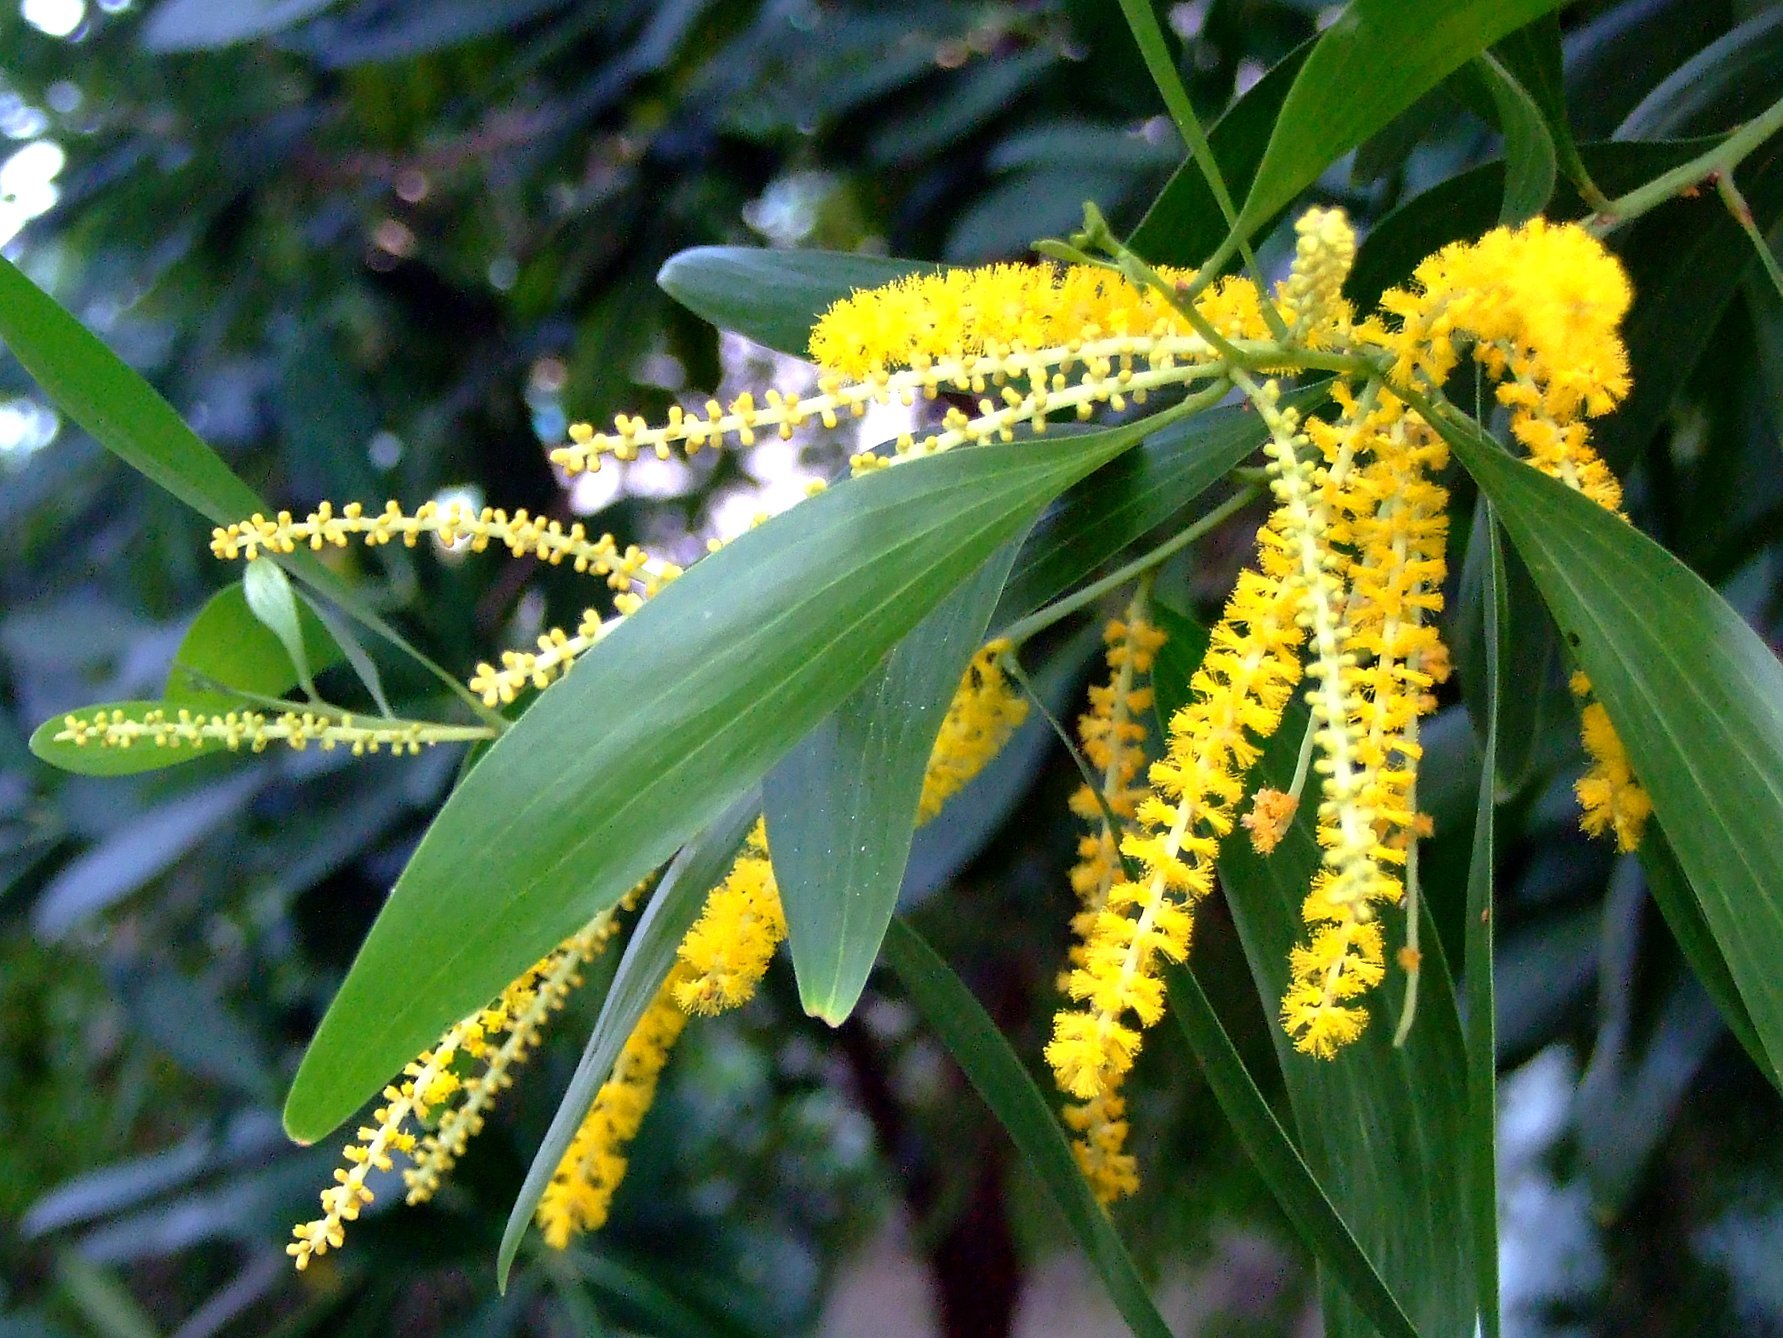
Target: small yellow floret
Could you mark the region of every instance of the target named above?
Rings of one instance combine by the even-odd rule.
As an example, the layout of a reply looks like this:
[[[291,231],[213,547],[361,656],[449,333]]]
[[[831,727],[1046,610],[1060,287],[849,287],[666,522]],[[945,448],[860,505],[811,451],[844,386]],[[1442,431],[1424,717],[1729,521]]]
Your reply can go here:
[[[1624,747],[1603,705],[1591,700],[1581,710],[1582,741],[1591,765],[1574,787],[1582,808],[1581,827],[1590,835],[1600,835],[1613,830],[1619,851],[1632,852],[1638,848],[1653,806],[1650,795],[1635,778]],[[1590,682],[1582,672],[1572,675],[1572,690],[1583,699],[1590,695]]]

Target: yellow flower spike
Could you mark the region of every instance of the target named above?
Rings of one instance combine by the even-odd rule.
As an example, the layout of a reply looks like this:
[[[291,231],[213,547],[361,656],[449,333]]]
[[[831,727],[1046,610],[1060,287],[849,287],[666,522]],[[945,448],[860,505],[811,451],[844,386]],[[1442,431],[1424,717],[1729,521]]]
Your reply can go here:
[[[618,930],[618,913],[630,910],[642,890],[640,886],[612,911],[603,913],[508,986],[497,1000],[472,1021],[470,1030],[477,1034],[463,1048],[481,1063],[479,1070],[461,1082],[462,1099],[447,1109],[411,1154],[413,1165],[405,1169],[406,1202],[412,1206],[430,1199],[464,1152],[470,1138],[481,1131],[494,1098],[513,1083],[513,1073],[538,1045],[547,1019],[562,1008],[570,993],[582,983],[581,970],[602,952]]]
[[[1575,673],[1570,681],[1573,693],[1586,703],[1581,710],[1582,742],[1591,765],[1574,787],[1582,809],[1581,828],[1591,836],[1613,832],[1619,849],[1625,853],[1637,850],[1653,808],[1650,795],[1636,780],[1622,743],[1601,703],[1590,700],[1591,685],[1584,673]]]
[[[965,444],[1011,439],[1020,426],[1043,431],[1048,414],[1071,411],[1086,419],[1102,404],[1118,410],[1154,391],[1216,376],[1222,370],[1212,348],[1159,294],[1098,266],[998,265],[912,276],[839,300],[814,325],[809,350],[819,369],[818,394],[810,399],[737,397],[728,407],[710,400],[702,413],[682,410],[654,429],[625,418],[605,433],[579,423],[551,459],[572,473],[597,468],[605,455],[628,461],[640,452],[746,443],[763,430],[784,433],[810,420],[833,430],[844,417],[861,417],[869,406],[935,400],[943,392],[971,397],[971,413],[951,405],[936,428],[902,435],[894,458],[858,455],[857,473]],[[1215,328],[1232,339],[1267,337],[1254,286],[1229,278],[1198,297],[1198,308]],[[1188,271],[1166,271],[1168,281],[1187,283]]]
[[[430,1198],[474,1134],[481,1129],[489,1103],[512,1081],[512,1071],[537,1044],[543,1023],[580,981],[579,969],[602,951],[616,931],[615,916],[635,905],[644,888],[642,884],[510,984],[491,1004],[454,1024],[435,1045],[406,1066],[400,1080],[383,1090],[383,1103],[373,1111],[374,1125],[359,1128],[342,1153],[346,1166],[334,1172],[335,1183],[321,1191],[322,1218],[293,1227],[294,1240],[286,1246],[298,1269],[305,1269],[312,1258],[344,1243],[344,1229],[374,1197],[363,1181],[371,1170],[389,1171],[394,1165],[391,1153],[401,1153],[413,1163],[403,1171],[410,1204]],[[458,1071],[467,1065],[473,1070],[467,1079]]]
[[[635,1136],[653,1100],[661,1072],[690,1015],[675,1000],[676,991],[687,982],[688,968],[677,963],[637,1024],[540,1198],[535,1217],[548,1246],[565,1249],[575,1234],[599,1229],[606,1222],[612,1199],[628,1165],[622,1151]]]
[[[784,914],[767,849],[764,823],[757,821],[725,880],[712,891],[700,916],[684,938],[678,952],[683,973],[672,995],[679,1006],[688,1013],[712,1015],[739,1007],[753,996],[777,947],[786,934]]]
[[[1089,688],[1091,710],[1079,718],[1078,733],[1086,757],[1099,775],[1101,796],[1086,783],[1071,796],[1070,809],[1091,828],[1078,840],[1079,859],[1069,875],[1081,907],[1071,923],[1074,940],[1068,956],[1069,967],[1088,968],[1098,922],[1108,908],[1110,890],[1121,877],[1117,830],[1110,827],[1102,802],[1117,818],[1132,820],[1149,790],[1135,783],[1144,762],[1145,720],[1154,699],[1148,676],[1165,634],[1143,620],[1145,595],[1137,594],[1123,619],[1110,620],[1104,631],[1109,682]],[[1074,1152],[1100,1202],[1107,1203],[1138,1189],[1137,1161],[1123,1151],[1127,1129],[1122,1101],[1112,1086],[1097,1097],[1065,1109],[1064,1118],[1076,1134]],[[1119,916],[1109,935],[1127,938],[1132,923]],[[1161,993],[1146,996],[1146,1009],[1162,1006]],[[1060,977],[1060,989],[1068,988],[1069,970]]]
[[[1297,248],[1290,274],[1280,290],[1280,304],[1294,342],[1322,346],[1347,327],[1349,310],[1340,293],[1356,255],[1356,237],[1343,210],[1314,208],[1306,211],[1296,222]]]
[[[917,819],[919,825],[933,818],[954,794],[978,775],[1028,716],[1028,701],[1018,693],[1000,664],[1011,644],[998,639],[981,648],[972,659],[945,716],[925,773]]]
[[[490,727],[441,725],[425,722],[329,715],[295,709],[276,714],[249,710],[218,713],[196,712],[183,708],[155,708],[132,720],[122,709],[95,713],[89,720],[68,714],[53,741],[77,746],[122,749],[140,746],[173,750],[219,744],[233,752],[246,748],[256,753],[275,743],[301,751],[313,743],[324,751],[345,747],[356,755],[383,751],[416,754],[425,746],[478,741],[492,737]]]
[[[1297,592],[1278,553],[1262,553],[1263,571],[1243,571],[1191,686],[1191,699],[1171,720],[1166,755],[1149,770],[1154,793],[1137,808],[1139,829],[1123,839],[1123,852],[1144,869],[1140,882],[1116,881],[1083,946],[1083,961],[1067,978],[1067,993],[1076,1003],[1059,1011],[1046,1055],[1061,1091],[1084,1102],[1115,1091],[1137,1055],[1144,1027],[1162,1011],[1158,959],[1180,960],[1188,949],[1194,904],[1210,890],[1219,840],[1232,830],[1243,793],[1242,775],[1258,757],[1259,743],[1273,732],[1300,676],[1299,648],[1304,634],[1296,622]]]

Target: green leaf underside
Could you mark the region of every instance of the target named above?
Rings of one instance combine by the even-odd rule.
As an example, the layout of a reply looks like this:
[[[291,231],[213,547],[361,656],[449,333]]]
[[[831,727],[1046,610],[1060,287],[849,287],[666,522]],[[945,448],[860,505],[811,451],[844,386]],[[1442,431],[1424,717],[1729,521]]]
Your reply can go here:
[[[1295,1119],[1300,1152],[1333,1206],[1421,1334],[1468,1334],[1474,1329],[1474,1267],[1464,1182],[1457,1153],[1465,1138],[1467,1098],[1461,1028],[1453,987],[1427,914],[1423,920],[1424,957],[1417,1020],[1404,1048],[1390,1043],[1403,986],[1397,970],[1367,1001],[1373,1017],[1364,1035],[1329,1061],[1299,1054],[1279,1026],[1270,1027]],[[1270,857],[1258,857],[1240,832],[1222,845],[1220,878],[1257,987],[1270,1013],[1288,985],[1288,951],[1306,935],[1299,911],[1320,857],[1313,833],[1316,790],[1303,799],[1297,820]],[[1287,790],[1308,719],[1305,704],[1296,700],[1246,783]],[[1324,1294],[1327,1332],[1336,1335],[1374,1331],[1333,1276]],[[1153,670],[1159,708],[1188,699],[1183,665],[1165,646]],[[1402,917],[1388,913],[1388,962],[1393,962]]]
[[[1241,211],[1237,231],[1247,235],[1288,205],[1337,158],[1391,121],[1454,70],[1504,36],[1557,7],[1560,0],[1353,0],[1307,56],[1283,105]]]
[[[269,509],[188,426],[152,386],[5,258],[0,256],[0,339],[59,409],[109,451],[157,485],[220,526]],[[367,601],[307,550],[277,557],[279,563],[442,679],[451,678],[413,647]]]
[[[776,879],[787,921],[789,946],[804,1009],[837,1026],[852,1010],[871,971],[900,892],[929,760],[940,726],[968,664],[984,639],[985,628],[1017,549],[1012,540],[953,591],[869,674],[868,679],[769,772],[763,783],[764,810]]]
[[[1554,191],[1557,173],[1557,156],[1540,108],[1530,92],[1489,53],[1482,53],[1472,63],[1489,88],[1503,139],[1506,176],[1499,221],[1515,226],[1542,212]]]
[[[533,1160],[504,1229],[497,1260],[498,1286],[505,1290],[512,1263],[542,1195],[640,1018],[653,1002],[674,963],[680,943],[701,913],[710,890],[726,875],[745,836],[760,812],[759,796],[750,791],[684,847],[669,866],[629,939],[581,1058]]]
[[[857,290],[874,288],[913,273],[936,272],[944,267],[923,262],[848,253],[819,251],[779,251],[762,248],[712,246],[687,249],[670,258],[658,272],[657,283],[670,297],[709,322],[790,356],[805,358],[812,324],[830,305]]]
[[[286,574],[270,557],[261,556],[249,563],[242,579],[245,600],[252,614],[277,637],[295,671],[299,682],[312,697],[314,689],[297,599]]]
[[[1498,515],[1626,747],[1634,772],[1652,796],[1654,808],[1744,1001],[1774,1077],[1783,1058],[1783,980],[1774,969],[1783,945],[1783,842],[1783,673],[1774,654],[1719,595],[1652,540],[1566,486],[1503,454],[1487,437],[1445,421],[1443,433]],[[1697,967],[1707,983],[1717,975],[1713,967]]]
[[[1484,613],[1483,646],[1486,725],[1467,885],[1464,984],[1466,996],[1465,1041],[1467,1051],[1468,1137],[1465,1145],[1475,1248],[1476,1295],[1480,1308],[1484,1338],[1499,1338],[1499,1306],[1496,1147],[1496,1016],[1494,966],[1495,793],[1502,685],[1500,657],[1501,629],[1508,619],[1505,567],[1496,524],[1488,508],[1484,507],[1487,555],[1482,605]]]
[[[886,960],[909,994],[910,1000],[985,1101],[1059,1211],[1113,1303],[1134,1334],[1150,1338],[1169,1338],[1170,1330],[1154,1308],[1140,1276],[1103,1209],[1095,1201],[1045,1096],[974,996],[914,928],[900,918],[893,920],[885,938]]]
[[[1170,967],[1166,979],[1172,1017],[1184,1033],[1221,1108],[1250,1159],[1303,1243],[1340,1283],[1355,1304],[1381,1334],[1417,1338],[1417,1332],[1314,1177],[1250,1075],[1212,1005],[1189,967]]]
[[[440,812],[394,889],[303,1061],[286,1107],[287,1126],[298,1139],[317,1139],[339,1123],[419,1050],[660,863],[764,773],[864,679],[878,661],[957,583],[1028,525],[1051,498],[1145,436],[1144,422],[1100,433],[963,450],[854,479],[809,500],[698,563],[588,654],[492,747]]]
[[[217,688],[231,688],[265,697],[280,697],[298,683],[297,671],[281,640],[249,609],[242,582],[225,587],[206,602],[182,639],[170,669],[165,695],[169,703],[188,705],[228,703],[231,699]],[[317,672],[342,659],[343,651],[314,612],[301,606],[298,617],[307,664]]]

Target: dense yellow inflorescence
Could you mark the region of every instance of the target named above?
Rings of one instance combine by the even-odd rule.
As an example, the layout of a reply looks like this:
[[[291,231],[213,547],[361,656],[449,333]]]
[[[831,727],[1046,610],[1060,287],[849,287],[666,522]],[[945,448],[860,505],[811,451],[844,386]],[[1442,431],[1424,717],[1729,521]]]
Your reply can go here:
[[[748,391],[725,405],[711,399],[701,411],[675,407],[659,427],[622,413],[607,433],[583,424],[571,426],[571,442],[551,458],[571,473],[597,468],[604,456],[627,461],[648,450],[661,457],[734,443],[746,447],[765,434],[787,438],[809,423],[829,429],[875,405],[935,403],[944,395],[964,398],[969,408],[949,403],[932,428],[912,430],[897,439],[894,459],[938,453],[963,444],[1012,439],[1019,427],[1044,432],[1048,417],[1066,411],[1086,420],[1101,405],[1118,411],[1156,391],[1219,375],[1213,348],[1167,300],[1112,271],[1093,266],[999,265],[919,274],[838,301],[813,328],[809,351],[819,370],[818,394],[808,399],[770,389],[760,402]],[[1221,281],[1196,301],[1201,315],[1226,339],[1263,338],[1267,333],[1254,287],[1241,278]],[[856,469],[888,464],[883,456],[861,454]],[[1166,270],[1167,280],[1186,284],[1192,274]]]
[[[1582,741],[1590,766],[1574,787],[1583,811],[1582,828],[1591,835],[1613,833],[1620,851],[1632,852],[1638,849],[1652,806],[1651,798],[1635,778],[1622,743],[1602,705],[1592,699],[1589,679],[1582,673],[1573,674],[1570,688],[1581,701]]]
[[[986,644],[975,654],[944,717],[925,775],[916,818],[919,825],[935,817],[952,796],[978,775],[1028,716],[1028,701],[1015,690],[1001,662],[1011,649],[1010,643],[999,639]]]
[[[1105,629],[1108,682],[1090,687],[1090,710],[1078,720],[1079,741],[1098,781],[1094,789],[1086,782],[1073,794],[1069,807],[1090,828],[1078,839],[1079,858],[1069,877],[1081,907],[1071,922],[1074,941],[1067,961],[1076,968],[1088,963],[1088,947],[1114,884],[1120,879],[1119,831],[1108,819],[1131,822],[1149,790],[1138,781],[1145,762],[1146,722],[1154,702],[1149,676],[1164,634],[1144,620],[1144,600],[1137,597],[1124,618],[1111,620]],[[1138,1185],[1137,1162],[1125,1149],[1127,1127],[1124,1102],[1113,1088],[1065,1110],[1066,1123],[1076,1134],[1072,1149],[1097,1199],[1105,1204],[1135,1191]],[[1069,970],[1061,978],[1061,988],[1068,988]]]

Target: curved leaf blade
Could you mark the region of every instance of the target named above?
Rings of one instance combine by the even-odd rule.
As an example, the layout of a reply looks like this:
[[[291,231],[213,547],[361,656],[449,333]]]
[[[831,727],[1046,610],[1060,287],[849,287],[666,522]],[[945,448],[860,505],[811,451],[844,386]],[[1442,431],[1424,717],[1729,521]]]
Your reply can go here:
[[[1483,53],[1472,62],[1490,91],[1504,143],[1505,187],[1499,222],[1515,226],[1542,212],[1554,191],[1557,173],[1557,154],[1540,107],[1528,90],[1490,53]]]
[[[935,608],[838,707],[766,776],[762,789],[769,845],[788,928],[788,940],[803,1007],[834,1027],[846,1019],[862,992],[897,902],[911,846],[925,774],[940,726],[968,664],[984,639],[985,628],[1016,551],[1013,542],[994,555]]]
[[[299,682],[296,668],[282,641],[250,610],[243,583],[237,582],[224,588],[207,601],[183,637],[170,668],[165,694],[169,702],[198,704],[227,703],[229,699],[220,689],[234,689],[264,697],[280,697]],[[343,652],[319,617],[305,605],[298,610],[298,625],[307,665],[318,671],[341,660]]]
[[[474,1008],[555,943],[619,897],[747,789],[846,696],[951,587],[1022,530],[1054,496],[1144,437],[1147,422],[1100,433],[963,450],[852,479],[786,512],[694,566],[615,631],[539,699],[487,753],[440,812],[391,894],[301,1065],[285,1110],[292,1135],[309,1140],[327,1133],[452,1021]]]
[[[1774,968],[1783,944],[1783,784],[1783,669],[1775,655],[1719,595],[1651,539],[1572,490],[1506,454],[1475,428],[1444,418],[1440,430],[1494,508],[1617,730],[1739,989],[1773,1074],[1783,1070],[1783,981]]]
[[[740,333],[765,346],[795,357],[805,358],[812,324],[830,305],[857,290],[877,287],[910,274],[937,271],[943,267],[923,262],[838,252],[777,250],[728,246],[703,246],[680,251],[661,266],[656,282],[670,297],[715,326]]]
[[[1058,1209],[1115,1306],[1135,1334],[1147,1338],[1169,1338],[1170,1332],[1151,1302],[1141,1278],[1103,1209],[1096,1203],[1045,1097],[978,1001],[915,929],[902,919],[893,919],[885,940],[886,960],[903,984],[917,1010],[953,1056],[1005,1130]]]
[[[1391,121],[1445,77],[1504,36],[1557,7],[1559,0],[1353,0],[1309,54],[1282,106],[1234,231],[1247,236],[1286,206],[1336,159]]]

